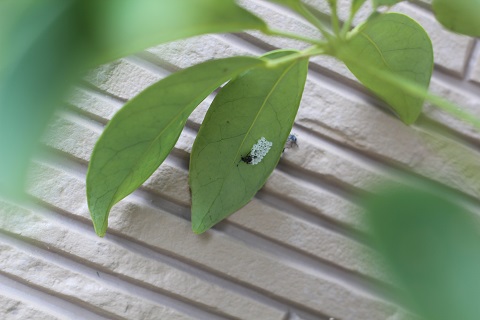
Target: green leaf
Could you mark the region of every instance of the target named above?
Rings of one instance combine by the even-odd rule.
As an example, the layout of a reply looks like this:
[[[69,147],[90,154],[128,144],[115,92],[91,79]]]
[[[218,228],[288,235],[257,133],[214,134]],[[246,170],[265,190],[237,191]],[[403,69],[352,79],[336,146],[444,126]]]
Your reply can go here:
[[[103,54],[101,62],[109,61],[147,48],[162,43],[208,33],[240,32],[247,29],[253,29],[266,30],[266,24],[259,18],[239,6],[232,0],[183,0],[179,1],[157,0],[106,0],[98,1],[92,0],[90,9],[92,13],[91,17],[97,17],[93,20],[91,28],[98,38],[96,45],[99,52]]]
[[[2,51],[0,57],[0,194],[16,197],[22,193],[24,180],[31,155],[36,147],[38,139],[69,84],[76,77],[83,66],[85,51],[84,36],[79,28],[79,21],[84,18],[79,7],[81,2],[68,0],[45,0],[41,1],[5,1],[0,4],[0,47]]]
[[[479,17],[480,13],[480,0],[434,0],[432,6],[436,17],[439,22],[448,29],[458,33],[480,38],[480,21]]]
[[[434,65],[432,44],[427,34],[421,26],[413,20],[405,15],[394,13],[388,13],[376,17],[357,27],[345,44],[339,45],[336,54],[347,66],[360,82],[390,105],[403,122],[410,124],[416,121],[421,112],[423,104],[423,99],[410,95],[405,91],[387,81],[372,74],[369,69],[373,68],[381,72],[385,71],[414,83],[423,89],[428,89]]]
[[[391,6],[395,5],[395,4],[406,0],[371,0],[373,1],[373,5],[375,9],[379,7],[380,6]]]
[[[202,233],[246,204],[263,185],[277,164],[296,115],[306,80],[308,61],[304,59],[292,61],[270,68],[259,67],[248,72],[226,85],[217,95],[206,116],[193,146],[190,165],[190,185],[192,192],[192,228],[195,233]],[[274,144],[260,163],[254,165],[243,162],[241,158],[248,155],[252,148],[263,137]],[[265,56],[271,59],[295,53],[298,51],[278,51]]]
[[[87,175],[87,195],[89,207],[96,232],[99,236],[103,236],[107,230],[109,212],[112,206],[139,187],[158,167],[168,155],[176,142],[189,116],[202,100],[223,83],[243,72],[251,68],[265,64],[264,60],[248,57],[236,57],[210,61],[186,69],[163,79],[145,90],[130,101],[116,114],[108,124],[93,151]]]
[[[445,320],[457,319],[468,320],[477,320],[480,314],[480,305],[478,301],[480,296],[480,228],[478,216],[471,214],[455,202],[452,194],[438,190],[433,185],[423,189],[407,187],[385,191],[371,199],[366,208],[375,243],[404,290],[404,300],[415,311],[426,319]]]

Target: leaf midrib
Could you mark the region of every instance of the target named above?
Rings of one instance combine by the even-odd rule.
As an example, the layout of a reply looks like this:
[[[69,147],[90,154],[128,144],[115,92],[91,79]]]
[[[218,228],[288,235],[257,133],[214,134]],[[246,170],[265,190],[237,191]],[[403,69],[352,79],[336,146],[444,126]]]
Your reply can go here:
[[[370,38],[366,33],[362,31],[360,34],[370,42],[375,48],[378,52],[383,62],[387,67],[389,69],[392,71],[394,70],[389,66],[389,65],[386,60],[382,52],[373,39]]]
[[[247,131],[247,132],[239,147],[231,165],[234,168],[236,160],[240,153],[241,148],[244,144],[246,139],[256,122],[258,118],[265,106],[270,97],[273,93],[278,85],[283,79],[290,70],[295,66],[297,62],[295,61],[287,68],[284,71],[272,87],[265,99],[263,103],[254,120]],[[211,209],[215,202],[220,192],[223,188],[224,182],[225,184],[226,179],[223,179],[222,184],[214,199],[200,221],[199,226],[204,225],[204,221],[207,216],[207,214]]]
[[[247,131],[239,147],[231,165],[233,166],[238,158],[240,151],[243,146],[253,127],[254,127],[259,116],[262,112],[267,102],[275,90],[276,88],[286,75],[296,64],[296,62],[293,62],[281,75],[272,87],[268,94],[264,100],[264,101],[254,120]]]

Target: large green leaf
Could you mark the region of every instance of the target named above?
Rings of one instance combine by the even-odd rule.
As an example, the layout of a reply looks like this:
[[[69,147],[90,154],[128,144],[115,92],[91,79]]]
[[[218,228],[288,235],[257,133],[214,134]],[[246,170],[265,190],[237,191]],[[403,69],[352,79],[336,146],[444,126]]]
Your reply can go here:
[[[304,59],[289,62],[273,68],[255,68],[226,85],[216,97],[209,110],[199,132],[193,147],[190,165],[190,184],[192,192],[192,228],[195,233],[202,233],[247,203],[263,185],[277,164],[296,115],[306,80],[308,61]],[[247,157],[253,146],[263,137],[274,144],[259,164],[249,164],[243,161],[241,157]],[[295,52],[289,51],[281,51],[269,54],[267,58],[276,58]]]
[[[432,6],[437,20],[447,28],[455,32],[475,37],[480,37],[480,0],[434,0]]]
[[[238,32],[248,29],[266,30],[266,24],[259,18],[237,5],[234,0],[179,0],[175,1],[161,0],[104,0],[100,1],[91,0],[89,9],[91,13],[90,20],[92,24],[92,31],[97,37],[96,47],[102,55],[99,61],[104,62],[136,52],[161,43],[208,33],[217,33]]]
[[[371,199],[367,209],[368,216],[376,245],[403,287],[405,294],[404,299],[418,314],[429,320],[449,320],[453,319],[478,320],[480,313],[480,227],[478,216],[473,215],[452,201],[452,195],[438,190],[433,186],[427,186],[426,190],[409,187],[385,191]]]
[[[428,36],[422,27],[412,19],[404,15],[395,13],[388,13],[376,17],[368,21],[354,30],[352,35],[345,44],[341,44],[337,49],[336,54],[365,86],[390,105],[403,122],[410,125],[416,120],[421,112],[423,104],[423,99],[410,95],[405,91],[370,72],[372,68],[382,72],[387,72],[416,84],[421,88],[428,89],[434,65],[432,44]]]
[[[188,117],[201,101],[214,90],[233,77],[253,67],[264,65],[264,61],[256,58],[244,57],[235,57],[207,62],[186,69],[161,80],[148,88],[126,104],[110,121],[96,145],[92,154],[87,176],[87,193],[88,203],[96,232],[99,236],[103,236],[107,230],[109,212],[112,206],[139,187],[158,167],[168,155],[176,142],[183,128]]]

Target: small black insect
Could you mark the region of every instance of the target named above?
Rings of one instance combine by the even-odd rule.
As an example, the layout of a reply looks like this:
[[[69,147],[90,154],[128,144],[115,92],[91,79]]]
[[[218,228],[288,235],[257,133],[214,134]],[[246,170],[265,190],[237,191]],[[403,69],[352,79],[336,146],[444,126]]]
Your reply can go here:
[[[245,162],[247,164],[252,164],[252,162],[256,157],[257,156],[253,156],[249,153],[246,155],[241,157],[241,161]]]

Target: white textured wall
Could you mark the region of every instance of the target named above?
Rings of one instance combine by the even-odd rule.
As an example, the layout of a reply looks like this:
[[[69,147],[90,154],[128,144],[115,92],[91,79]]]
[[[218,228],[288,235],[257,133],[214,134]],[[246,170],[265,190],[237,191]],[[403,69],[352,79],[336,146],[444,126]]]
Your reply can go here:
[[[365,244],[368,234],[358,202],[360,196],[370,192],[374,184],[383,181],[401,181],[411,174],[423,176],[461,190],[469,204],[477,205],[480,192],[479,133],[435,108],[427,107],[418,123],[411,127],[405,126],[358,84],[347,70],[331,58],[319,57],[310,66],[309,78],[293,132],[297,133],[299,148],[287,150],[269,181],[252,202],[206,234],[198,236],[191,232],[189,218],[190,197],[187,181],[188,158],[195,135],[211,97],[193,114],[173,152],[142,188],[116,206],[111,213],[109,230],[105,238],[97,238],[92,227],[85,199],[85,175],[91,151],[105,124],[124,103],[145,88],[173,71],[210,59],[242,54],[259,54],[278,47],[300,47],[295,41],[266,37],[254,32],[240,35],[209,35],[158,47],[101,67],[89,73],[73,91],[72,97],[55,119],[44,139],[44,149],[34,162],[29,190],[30,202],[20,207],[1,203],[0,236],[0,319],[254,319],[277,320],[290,319],[397,320],[406,319],[405,312],[390,299],[395,289],[382,267],[370,267],[378,259],[375,252]],[[443,31],[423,1],[418,4],[400,4],[395,9],[413,16],[426,28],[434,42],[436,61],[431,90],[463,106],[480,118],[480,41]],[[244,4],[279,28],[315,36],[315,30],[285,10],[259,1],[248,0]],[[326,8],[312,0],[306,1],[326,13]],[[341,1],[344,9],[349,1]]]

